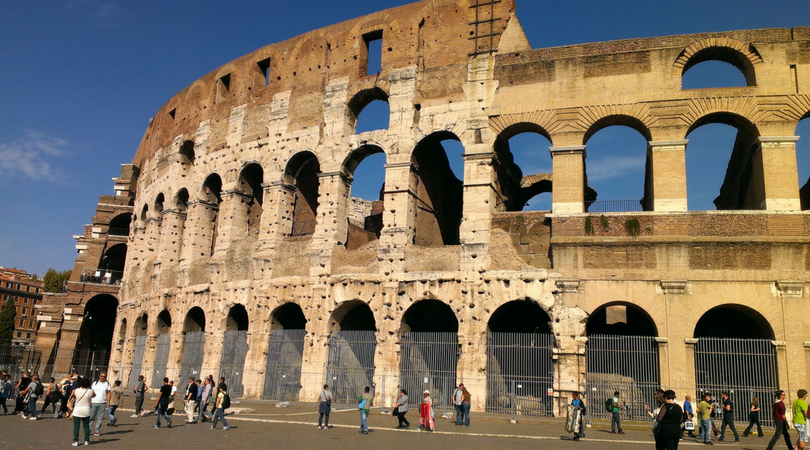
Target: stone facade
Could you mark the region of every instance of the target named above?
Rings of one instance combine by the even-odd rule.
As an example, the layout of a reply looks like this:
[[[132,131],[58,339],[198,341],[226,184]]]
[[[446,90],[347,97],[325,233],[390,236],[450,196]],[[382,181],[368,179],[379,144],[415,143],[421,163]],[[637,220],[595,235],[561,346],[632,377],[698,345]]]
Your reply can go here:
[[[529,300],[546,312],[555,341],[553,395],[557,412],[571,392],[584,389],[588,317],[608,305],[627,305],[644,310],[657,331],[661,385],[695,389],[694,332],[698,320],[716,306],[762,315],[777,350],[780,388],[794,390],[808,383],[807,318],[810,216],[803,211],[795,158],[796,124],[810,112],[810,28],[751,30],[607,42],[546,49],[530,49],[511,0],[476,7],[465,0],[426,0],[324,28],[263,48],[216,69],[170,99],[155,115],[123,179],[127,179],[102,223],[120,210],[133,211],[121,291],[108,293],[118,298],[110,367],[116,377],[128,378],[139,324],[145,316],[146,348],[154,348],[161,332],[171,334],[167,368],[180,368],[191,308],[203,309],[206,341],[203,368],[219,367],[224,332],[232,329],[229,313],[238,304],[247,312],[248,350],[244,370],[244,396],[261,397],[270,333],[281,321],[276,313],[287,304],[299,305],[306,320],[302,372],[313,375],[301,385],[300,400],[314,400],[326,376],[327,350],[341,306],[360,300],[372,310],[378,337],[373,367],[376,380],[398,376],[405,311],[422,300],[439,300],[450,308],[458,321],[458,378],[480,397],[473,409],[485,407],[488,325],[493,314],[510,301]],[[588,214],[587,143],[592,134],[612,124],[636,128],[649,142],[644,212]],[[739,132],[715,211],[687,211],[685,155],[689,132],[707,123],[733,124]],[[552,141],[553,174],[523,174],[509,156],[508,139],[521,132],[538,132]],[[746,76],[747,87],[683,90],[681,75],[696,64],[711,58],[731,62]],[[369,204],[349,198],[354,170],[366,155],[385,153],[385,184],[380,202]],[[389,129],[355,134],[356,117],[371,100],[385,100],[390,106]],[[464,147],[462,181],[450,176],[441,141],[458,139]],[[109,237],[101,225],[97,245],[92,229],[78,240],[88,246],[76,268],[92,267]],[[552,212],[520,212],[531,193],[551,191]],[[380,72],[367,76],[368,41],[382,37]],[[78,331],[68,313],[43,325],[67,335]],[[78,312],[97,292],[68,293]],[[149,379],[156,352],[146,351],[141,366]],[[171,320],[154,320],[165,310]]]

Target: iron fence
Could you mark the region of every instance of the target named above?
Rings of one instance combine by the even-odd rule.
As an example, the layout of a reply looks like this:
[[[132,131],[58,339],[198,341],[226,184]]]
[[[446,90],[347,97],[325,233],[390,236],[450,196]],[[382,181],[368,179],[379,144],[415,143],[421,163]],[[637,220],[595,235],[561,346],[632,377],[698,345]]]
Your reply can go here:
[[[616,212],[635,212],[644,211],[643,200],[599,200],[595,201],[585,201],[585,211],[591,213]]]
[[[270,336],[262,397],[261,399],[283,401],[297,401],[301,385],[301,369],[305,335],[306,330],[273,330]]]
[[[453,409],[451,397],[457,382],[457,364],[459,353],[458,334],[451,332],[405,332],[402,337],[401,344],[400,385],[410,393],[420,393],[425,390],[429,390],[433,403],[433,407],[436,411]]]
[[[553,335],[545,333],[514,333],[490,332],[487,336],[487,388],[486,411],[495,413],[536,416],[550,416],[553,412],[553,396],[548,396],[549,390],[553,388],[553,376],[554,368],[552,356],[555,340]]]
[[[0,369],[5,370],[13,377],[19,375],[25,370],[32,372],[37,372],[41,370],[42,366],[42,362],[41,353],[32,348],[9,345],[5,346],[0,346]]]
[[[326,379],[337,403],[355,404],[359,393],[367,386],[371,386],[374,375],[374,356],[376,348],[376,331],[334,331],[330,337]]]
[[[186,332],[184,338],[184,347],[183,356],[180,373],[180,377],[186,377],[193,376],[200,378],[204,355],[205,343],[205,331],[197,332]]]
[[[229,382],[229,393],[234,396],[241,396],[244,391],[242,382],[243,378],[243,372],[245,360],[249,347],[247,343],[248,330],[224,331],[223,336],[222,350],[220,364],[220,376],[224,376]]]
[[[80,377],[88,377],[92,379],[98,379],[99,374],[108,370],[109,355],[109,351],[105,349],[95,350],[82,349],[78,348],[74,351],[74,355],[70,370],[77,372]]]
[[[167,367],[171,341],[170,335],[168,333],[158,334],[158,337],[155,352],[155,357],[152,374],[152,387],[159,388],[163,383],[163,378],[168,376]]]
[[[147,336],[143,335],[144,336],[136,336],[135,344],[133,354],[133,363],[131,368],[128,386],[135,386],[138,380],[138,376],[142,374],[143,368],[143,360]]]

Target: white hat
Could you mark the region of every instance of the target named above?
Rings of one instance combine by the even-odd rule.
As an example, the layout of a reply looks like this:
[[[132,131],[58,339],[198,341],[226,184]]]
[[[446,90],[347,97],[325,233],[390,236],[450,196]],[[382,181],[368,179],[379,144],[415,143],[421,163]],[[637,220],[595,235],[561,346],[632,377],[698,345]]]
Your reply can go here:
[[[426,394],[430,394],[430,391],[428,390],[426,390],[422,393]]]

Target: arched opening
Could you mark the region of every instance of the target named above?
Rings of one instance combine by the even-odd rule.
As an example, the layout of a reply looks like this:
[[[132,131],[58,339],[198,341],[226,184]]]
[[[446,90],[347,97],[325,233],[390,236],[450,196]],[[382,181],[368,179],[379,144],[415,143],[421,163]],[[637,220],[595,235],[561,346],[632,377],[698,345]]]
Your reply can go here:
[[[162,217],[164,206],[165,199],[163,193],[159,193],[155,200],[154,207],[155,216],[158,217]]]
[[[687,189],[688,210],[754,210],[763,209],[761,204],[764,199],[764,186],[756,181],[759,177],[754,171],[754,157],[759,133],[755,126],[743,117],[730,113],[714,113],[705,116],[695,122],[688,131],[689,144],[686,153]]]
[[[174,214],[170,215],[170,220],[167,225],[169,227],[168,232],[170,238],[163,244],[166,245],[164,257],[167,258],[169,263],[179,261],[181,252],[183,245],[183,237],[187,215],[189,196],[187,189],[181,188],[175,195],[172,201],[174,206]]]
[[[199,379],[204,357],[206,320],[204,311],[199,307],[193,307],[187,313],[183,322],[183,356],[181,366],[180,380],[192,376]]]
[[[358,92],[347,104],[356,135],[368,131],[388,129],[390,114],[390,108],[387,95],[381,88],[373,88]]]
[[[805,211],[810,209],[810,112],[799,123],[795,132],[795,136],[805,136],[797,141],[796,145],[798,176],[800,189],[801,209]]]
[[[400,385],[410,392],[418,393],[426,389],[430,390],[434,409],[445,409],[450,406],[448,402],[456,384],[458,356],[460,351],[458,341],[458,321],[452,309],[446,304],[438,300],[422,300],[411,305],[403,316],[401,327],[402,333],[400,345],[401,350],[400,373]]]
[[[132,365],[132,369],[130,373],[129,386],[134,386],[137,382],[138,376],[143,374],[143,360],[145,352],[148,330],[148,316],[145,312],[137,318],[134,323],[133,329],[135,337],[135,345],[133,350]]]
[[[126,258],[127,248],[127,244],[123,243],[119,243],[108,248],[104,253],[99,264],[99,268],[94,275],[100,278],[99,281],[104,284],[108,284],[119,285],[122,278]]]
[[[651,191],[651,169],[647,155],[647,147],[651,137],[650,132],[640,120],[630,116],[616,115],[597,120],[585,135],[584,142],[587,146],[586,175],[587,185],[595,191],[596,197],[585,202],[587,212],[627,212],[652,210],[652,200],[647,193]]]
[[[218,174],[210,174],[203,183],[201,194],[201,199],[205,204],[205,215],[199,224],[200,232],[203,237],[210,232],[210,248],[201,248],[200,256],[212,256],[216,247],[216,242],[218,227],[219,206],[222,200],[221,197],[222,181]]]
[[[300,306],[294,303],[285,303],[274,310],[270,317],[271,329],[267,354],[267,360],[262,398],[267,400],[286,401],[297,401],[301,387],[300,383],[303,352],[306,333],[305,327],[307,321]]]
[[[520,410],[522,415],[547,416],[553,415],[553,404],[546,394],[553,386],[554,365],[552,358],[555,340],[551,330],[551,318],[536,302],[527,299],[505,303],[494,311],[488,323],[487,342],[487,391],[486,408],[488,412],[509,413],[513,410]]]
[[[327,384],[329,384],[336,399],[342,403],[351,404],[354,400],[357,393],[362,391],[365,386],[370,386],[374,376],[374,357],[376,349],[376,322],[372,311],[365,302],[357,300],[344,303],[333,312],[330,323],[331,332],[329,342],[329,348],[327,368]]]
[[[756,77],[753,65],[747,57],[735,49],[727,47],[711,47],[699,51],[692,56],[683,67],[682,78],[682,89],[713,88],[756,86]]]
[[[291,208],[292,212],[291,228],[288,234],[292,236],[308,236],[314,233],[317,215],[319,180],[320,165],[315,155],[310,152],[306,151],[298,153],[291,158],[285,171],[284,182],[289,186],[294,187],[294,191]]]
[[[86,303],[79,333],[73,357],[73,369],[78,371],[79,375],[96,379],[98,374],[107,370],[112,344],[118,301],[115,297],[107,294],[101,294],[93,297]]]
[[[379,239],[383,224],[383,215],[384,207],[383,194],[385,179],[385,154],[380,147],[372,145],[364,145],[353,151],[344,162],[344,170],[349,175],[350,191],[346,245],[347,250],[354,250],[372,241]]]
[[[244,167],[239,178],[239,188],[245,195],[249,197],[247,211],[247,217],[248,233],[258,234],[262,214],[263,194],[263,170],[261,166],[255,162]]]
[[[179,162],[186,168],[193,166],[195,159],[194,142],[189,140],[184,141],[179,150],[178,155]]]
[[[186,188],[181,188],[177,193],[174,198],[174,202],[176,210],[180,212],[186,212],[187,210],[189,198],[189,194]]]
[[[240,304],[236,304],[230,310],[226,318],[225,325],[226,330],[223,334],[223,343],[220,364],[220,377],[225,377],[227,383],[229,388],[229,394],[235,396],[241,396],[244,391],[243,384],[243,373],[245,359],[249,348],[247,341],[249,322],[248,314],[244,306]]]
[[[115,216],[110,222],[108,236],[128,236],[129,234],[132,217],[132,213],[125,213]]]
[[[170,314],[167,310],[163,310],[158,316],[156,325],[157,339],[154,364],[152,374],[152,387],[159,388],[162,384],[163,377],[168,376],[167,371],[168,360],[171,343],[171,318]]]
[[[552,145],[549,134],[541,127],[530,123],[519,123],[506,128],[496,139],[494,148],[497,160],[496,166],[499,189],[505,200],[504,208],[508,211],[550,211],[552,202],[552,163],[549,149]]]
[[[457,136],[449,132],[436,132],[423,139],[414,150],[412,160],[417,179],[416,218],[414,241],[415,245],[426,246],[459,245],[459,229],[463,213],[463,149]],[[448,154],[455,155],[451,159]]]
[[[634,304],[627,302],[613,302],[601,306],[591,313],[586,325],[586,332],[588,339],[586,349],[586,377],[589,395],[592,400],[610,398],[618,389],[620,405],[633,417],[642,417],[646,414],[644,408],[645,403],[654,404],[654,395],[660,384],[658,345],[656,341],[658,331],[654,321],[646,311]],[[603,408],[591,408],[588,413],[596,417],[609,418],[611,413],[606,412]]]
[[[739,304],[725,304],[711,309],[702,315],[694,328],[694,336],[697,341],[694,348],[696,386],[699,392],[709,392],[719,397],[721,391],[729,392],[736,417],[746,417],[748,400],[754,397],[768,399],[779,386],[776,358],[776,350],[773,340],[775,336],[773,329],[767,319],[754,309]]]

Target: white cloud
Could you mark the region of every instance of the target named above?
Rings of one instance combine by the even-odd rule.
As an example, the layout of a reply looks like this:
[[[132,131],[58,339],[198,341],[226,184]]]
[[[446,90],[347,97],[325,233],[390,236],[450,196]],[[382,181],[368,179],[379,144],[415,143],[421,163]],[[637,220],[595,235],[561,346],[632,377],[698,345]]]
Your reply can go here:
[[[58,182],[61,178],[59,168],[52,165],[54,161],[66,155],[69,144],[65,139],[51,137],[31,130],[25,130],[25,135],[9,143],[0,143],[0,181],[18,177],[25,178],[35,181],[43,181]]]
[[[632,172],[640,172],[643,179],[645,161],[645,157],[638,157],[620,156],[622,157],[604,158],[587,163],[587,173],[589,182],[595,182],[621,178]]]

